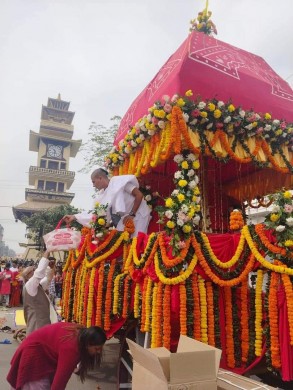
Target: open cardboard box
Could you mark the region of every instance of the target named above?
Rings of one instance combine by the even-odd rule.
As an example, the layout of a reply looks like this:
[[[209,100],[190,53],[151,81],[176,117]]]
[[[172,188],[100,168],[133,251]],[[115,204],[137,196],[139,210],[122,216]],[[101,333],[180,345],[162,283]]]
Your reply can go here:
[[[234,373],[223,369],[219,369],[218,374],[218,380],[217,382],[218,386],[218,390],[270,390],[275,388],[260,382],[251,379]]]
[[[217,375],[219,367],[221,355],[221,350],[215,348],[185,336],[180,336],[177,352],[173,354],[165,348],[157,348],[145,349],[134,342],[128,339],[127,340],[134,363],[133,367],[132,386],[132,390],[213,390],[217,390]]]

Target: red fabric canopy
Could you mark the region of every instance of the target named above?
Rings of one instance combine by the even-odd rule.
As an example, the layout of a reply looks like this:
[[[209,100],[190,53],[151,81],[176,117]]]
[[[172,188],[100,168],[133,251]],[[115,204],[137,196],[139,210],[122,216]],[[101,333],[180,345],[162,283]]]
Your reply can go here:
[[[252,109],[258,112],[268,112],[272,114],[273,118],[284,119],[289,122],[293,121],[293,92],[288,83],[278,76],[274,71],[261,57],[240,49],[199,32],[193,31],[174,54],[167,61],[152,80],[134,101],[122,119],[115,143],[124,138],[130,126],[134,125],[137,120],[147,113],[148,108],[150,107],[165,94],[171,96],[176,93],[183,95],[187,90],[191,89],[195,96],[199,95],[204,99],[216,98],[225,101],[232,99],[234,105],[239,106],[246,110]]]

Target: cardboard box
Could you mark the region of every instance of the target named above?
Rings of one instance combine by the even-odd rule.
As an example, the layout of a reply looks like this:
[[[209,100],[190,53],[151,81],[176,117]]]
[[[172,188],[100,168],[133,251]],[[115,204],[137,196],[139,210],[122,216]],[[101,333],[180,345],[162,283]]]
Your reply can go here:
[[[134,342],[128,339],[127,340],[133,359],[132,390],[217,390],[217,375],[219,367],[221,355],[221,350],[212,347],[185,336],[180,336],[177,352],[173,354],[165,348],[157,348],[145,349]]]
[[[265,384],[240,375],[234,373],[223,369],[219,369],[218,374],[218,378],[217,382],[218,386],[218,390],[270,390],[275,388]]]

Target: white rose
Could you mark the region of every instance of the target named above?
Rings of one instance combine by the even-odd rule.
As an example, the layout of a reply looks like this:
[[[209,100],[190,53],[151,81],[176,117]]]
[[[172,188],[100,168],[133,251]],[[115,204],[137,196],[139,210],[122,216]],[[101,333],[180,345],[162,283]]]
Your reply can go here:
[[[155,131],[153,130],[148,130],[148,134],[151,136],[153,136],[155,133]]]
[[[273,205],[271,209],[273,213],[278,213],[280,210],[280,206],[276,205]]]
[[[192,153],[191,153],[187,155],[187,160],[191,161],[195,161],[196,160],[196,156]]]
[[[264,130],[266,131],[270,131],[272,127],[272,126],[267,124],[266,126],[265,124]]]
[[[286,218],[286,224],[290,227],[292,227],[293,225],[293,217],[288,217],[290,218]]]
[[[174,175],[175,180],[176,179],[179,179],[183,177],[181,171],[176,171]]]
[[[177,221],[177,225],[179,226],[183,226],[184,225],[184,221],[182,219],[178,218]]]
[[[99,238],[103,237],[103,233],[98,233],[97,232],[96,237]]]
[[[190,187],[188,188],[194,189],[196,187],[196,183],[193,179],[192,181],[190,181],[188,185]]]
[[[149,200],[150,202],[152,198],[151,195],[147,195],[146,194],[145,199],[148,203]]]
[[[171,102],[176,102],[177,101],[179,96],[176,94],[174,94],[171,99]]]
[[[183,116],[184,121],[187,123],[189,119],[189,115],[186,113],[184,113]]]
[[[164,129],[165,127],[165,122],[161,120],[161,121],[158,122],[158,126],[160,129]]]
[[[243,118],[245,117],[245,111],[244,110],[240,110],[239,113],[240,117]]]
[[[248,124],[250,125],[245,126],[246,129],[251,130],[253,129],[253,125],[252,124]]]
[[[281,232],[285,230],[285,226],[284,225],[280,225],[276,227],[276,231],[279,232]]]
[[[170,96],[166,95],[163,95],[162,99],[166,102],[169,102],[170,100]]]
[[[174,192],[171,193],[171,196],[177,196],[179,194],[179,190],[176,189],[172,191]]]
[[[140,138],[142,141],[145,140],[145,136],[142,134],[140,134]]]
[[[192,169],[188,171],[187,176],[190,177],[194,176],[195,175],[195,171]]]
[[[258,120],[260,119],[260,115],[256,113],[255,114],[255,119]]]
[[[150,122],[152,121],[152,116],[153,115],[149,114],[147,116],[147,121]]]
[[[195,125],[198,121],[196,118],[194,119],[190,122],[190,125]]]
[[[199,215],[195,215],[197,216],[194,216],[193,220],[193,224],[195,225],[199,225],[198,224],[200,220],[200,216]]]
[[[231,122],[231,116],[227,116],[224,120],[224,123],[228,123]]]
[[[195,176],[193,180],[195,181],[196,185],[199,183],[199,179],[198,176]]]
[[[174,160],[177,164],[183,161],[184,159],[182,155],[180,154],[178,154],[174,156]]]
[[[171,210],[167,210],[165,213],[165,216],[169,219],[171,219],[173,215],[173,212]]]
[[[280,121],[276,119],[275,120],[274,119],[272,123],[274,124],[272,125],[278,126],[280,123]]]
[[[185,213],[189,212],[188,211],[188,206],[184,204],[184,205],[181,206],[181,211]]]
[[[197,107],[199,108],[197,109],[204,109],[206,107],[206,103],[202,101],[200,102],[199,102]]]
[[[136,147],[137,145],[137,143],[135,141],[131,140],[131,145],[132,147]]]
[[[213,123],[209,123],[206,127],[207,130],[211,129],[213,127]]]
[[[217,106],[219,108],[221,108],[226,104],[222,101],[218,101]]]

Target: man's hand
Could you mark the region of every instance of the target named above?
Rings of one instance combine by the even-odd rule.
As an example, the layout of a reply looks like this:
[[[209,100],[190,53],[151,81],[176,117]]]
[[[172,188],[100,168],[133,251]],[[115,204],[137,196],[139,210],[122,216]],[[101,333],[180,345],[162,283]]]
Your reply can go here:
[[[123,219],[123,224],[125,225],[129,220],[133,220],[134,218],[134,216],[126,215]]]
[[[67,223],[65,224],[69,224],[75,220],[76,220],[76,219],[75,215],[65,215],[62,219]]]
[[[44,258],[48,259],[48,258],[50,254],[50,252],[46,250],[43,255]]]

